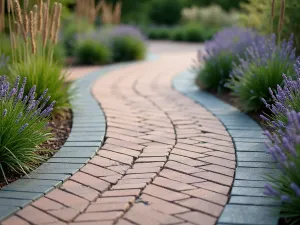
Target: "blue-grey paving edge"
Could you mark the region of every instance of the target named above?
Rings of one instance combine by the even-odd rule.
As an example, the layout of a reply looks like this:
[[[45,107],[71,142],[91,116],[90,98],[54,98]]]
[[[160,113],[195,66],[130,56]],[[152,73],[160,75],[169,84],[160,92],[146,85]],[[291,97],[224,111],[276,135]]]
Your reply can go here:
[[[263,131],[259,125],[248,116],[240,111],[236,108],[220,100],[209,93],[200,90],[195,83],[195,75],[190,71],[185,71],[177,76],[173,81],[173,87],[177,90],[201,105],[214,114],[224,125],[231,136],[235,146],[237,164],[234,181],[229,200],[224,209],[218,221],[218,225],[274,225],[278,224],[279,216],[279,205],[280,203],[271,198],[265,196],[262,194],[265,182],[265,174],[271,172],[275,172],[274,165],[270,156],[265,151],[264,141],[268,140],[262,134]]]
[[[17,211],[39,198],[60,185],[81,168],[94,156],[102,145],[105,136],[106,128],[106,119],[99,103],[95,100],[90,91],[91,86],[97,79],[111,71],[136,62],[129,62],[106,66],[90,73],[84,77],[74,82],[76,89],[76,95],[71,103],[73,107],[73,123],[71,132],[67,140],[64,145],[54,156],[44,163],[31,173],[4,187],[0,191],[0,222]],[[158,56],[149,54],[146,60],[156,60]]]

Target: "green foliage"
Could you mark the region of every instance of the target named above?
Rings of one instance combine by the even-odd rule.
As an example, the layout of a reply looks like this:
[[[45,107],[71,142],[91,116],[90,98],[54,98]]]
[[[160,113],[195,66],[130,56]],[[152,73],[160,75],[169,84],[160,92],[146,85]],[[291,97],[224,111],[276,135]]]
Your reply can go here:
[[[115,62],[127,61],[136,60],[140,60],[144,58],[146,54],[146,48],[145,44],[141,39],[131,36],[122,36],[118,37],[115,37],[112,42],[113,60]]]
[[[76,53],[77,59],[79,64],[92,65],[98,65],[105,64],[111,62],[112,57],[112,53],[110,49],[110,48],[105,45],[99,43],[99,42],[91,40],[84,40],[79,43],[77,47]]]
[[[41,95],[45,89],[48,89],[48,93],[51,97],[51,99],[57,101],[56,105],[55,112],[70,107],[70,99],[74,93],[71,89],[70,83],[65,82],[66,73],[62,65],[54,61],[49,60],[49,58],[44,55],[38,54],[29,56],[26,60],[15,62],[10,65],[10,79],[15,80],[19,75],[22,78],[27,78],[27,85],[25,89],[25,93],[29,91],[29,87],[36,85],[37,89],[36,90],[37,95]]]
[[[11,171],[22,173],[26,173],[30,171],[41,162],[45,159],[37,153],[45,150],[38,148],[41,144],[49,139],[51,135],[46,127],[49,120],[48,116],[46,117],[42,117],[38,114],[35,113],[39,105],[30,110],[30,104],[23,104],[20,100],[16,102],[17,94],[16,92],[14,96],[9,98],[8,96],[0,98],[0,169],[0,173],[4,174]],[[26,96],[29,92],[25,92]]]
[[[173,25],[178,24],[179,20],[180,22],[182,5],[179,0],[153,0],[151,3],[150,7],[149,16],[150,20],[155,24],[162,25]]]
[[[197,83],[204,89],[209,90],[221,92],[223,89],[224,91],[224,85],[227,81],[229,77],[230,73],[232,69],[232,63],[237,60],[235,56],[231,53],[226,51],[221,52],[221,53],[214,55],[210,57],[206,60],[204,65],[203,68],[198,69]]]
[[[150,28],[146,31],[148,34],[148,38],[154,40],[168,40],[172,38],[173,29],[171,28],[167,28],[163,27],[163,28],[158,27],[156,28]]]
[[[191,8],[184,8],[182,11],[182,18],[183,22],[187,22],[188,23],[192,22],[195,23],[195,22],[200,23],[203,27],[219,29],[224,27],[233,26],[238,23],[237,22],[239,17],[239,14],[235,12],[227,12],[223,10],[220,6],[216,5],[210,5],[212,6],[201,8],[197,8],[199,7],[194,6]]]
[[[269,100],[270,98],[269,87],[274,90],[278,84],[281,85],[283,80],[282,74],[286,74],[288,76],[294,76],[295,74],[292,63],[288,65],[287,61],[283,60],[278,56],[274,56],[273,59],[267,61],[266,65],[260,65],[256,63],[258,62],[253,62],[248,65],[248,70],[244,71],[242,76],[238,76],[232,77],[230,82],[228,86],[232,91],[233,96],[237,97],[237,99],[244,111],[255,111],[262,108],[263,106],[262,98]],[[238,92],[236,90],[238,86]]]
[[[77,20],[73,17],[70,18],[70,19],[66,21],[63,25],[62,34],[63,37],[62,42],[64,43],[66,54],[69,56],[71,56],[75,54],[76,47],[78,43],[77,42],[77,36],[83,33],[85,33],[94,29],[93,25],[90,24],[86,21],[82,19],[81,20]]]

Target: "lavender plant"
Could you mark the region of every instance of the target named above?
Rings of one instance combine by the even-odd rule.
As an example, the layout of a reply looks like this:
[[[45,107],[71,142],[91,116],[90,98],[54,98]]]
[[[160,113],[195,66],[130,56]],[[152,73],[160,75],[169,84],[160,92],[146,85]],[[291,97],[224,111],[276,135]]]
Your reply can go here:
[[[292,67],[296,60],[295,49],[293,46],[293,36],[287,41],[283,41],[280,46],[276,46],[276,36],[272,35],[267,41],[263,41],[257,42],[247,49],[246,54],[239,56],[238,62],[233,65],[233,70],[230,76],[228,86],[231,90],[233,94],[237,99],[241,106],[246,111],[255,111],[259,109],[263,106],[261,99],[263,98],[268,102],[271,98],[268,87],[272,89],[276,88],[278,84],[283,85],[283,79],[282,74],[286,73],[287,77],[296,75]]]
[[[227,80],[232,69],[233,62],[239,61],[237,55],[243,55],[247,47],[248,47],[254,42],[259,41],[264,38],[258,35],[250,29],[234,27],[231,28],[226,28],[219,32],[214,36],[212,40],[205,43],[206,55],[203,55],[199,50],[198,64],[202,63],[203,60],[205,64],[203,68],[197,65],[196,67],[196,71],[198,75],[197,79],[201,86],[206,89],[213,90],[222,90],[227,87],[224,86]]]
[[[261,117],[264,123],[274,130],[284,129],[287,123],[287,112],[292,111],[300,112],[300,58],[298,58],[295,63],[294,68],[296,74],[296,78],[295,80],[290,77],[283,75],[283,84],[284,82],[283,88],[279,85],[277,85],[277,90],[274,92],[270,87],[269,90],[272,100],[273,104],[269,104],[264,98],[262,100],[267,109],[272,113],[270,114],[264,113]]]
[[[49,120],[49,116],[53,110],[55,102],[54,101],[49,104],[50,96],[47,96],[47,88],[40,97],[36,98],[36,88],[34,85],[28,93],[24,92],[26,84],[26,78],[24,78],[21,85],[19,85],[20,77],[17,78],[13,87],[11,87],[5,76],[0,76],[0,170],[4,177],[6,172],[11,171],[26,173],[34,168],[39,163],[43,161],[43,157],[36,152],[47,151],[39,148],[41,144],[50,138],[50,134],[47,128],[47,124]]]
[[[288,122],[285,129],[280,129],[279,134],[272,134],[268,131],[265,131],[265,135],[267,135],[272,142],[271,144],[267,144],[267,149],[277,163],[279,168],[278,173],[268,175],[270,183],[265,186],[265,194],[281,200],[283,202],[282,207],[282,216],[291,219],[293,224],[300,222],[300,149],[300,112],[292,111],[287,113]]]

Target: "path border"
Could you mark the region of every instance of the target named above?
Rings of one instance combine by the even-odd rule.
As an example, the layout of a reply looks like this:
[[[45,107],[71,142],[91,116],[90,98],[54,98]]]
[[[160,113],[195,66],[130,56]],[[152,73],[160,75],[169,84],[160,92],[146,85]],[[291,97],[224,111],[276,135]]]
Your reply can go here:
[[[195,83],[195,74],[191,71],[186,71],[173,78],[173,88],[182,93],[204,107],[214,115],[222,122],[232,138],[236,153],[237,164],[234,181],[228,203],[225,207],[218,221],[217,225],[277,225],[279,218],[279,202],[269,197],[264,196],[263,191],[265,183],[265,176],[266,172],[274,172],[274,163],[270,155],[266,153],[264,142],[269,139],[262,135],[263,131],[259,125],[247,115],[241,112],[236,108],[226,103],[207,92],[200,90]]]
[[[81,79],[74,81],[77,93],[75,97],[71,102],[73,109],[73,125],[68,139],[55,155],[29,174],[11,183],[0,190],[0,222],[49,192],[55,188],[60,186],[75,173],[81,169],[100,149],[105,139],[106,129],[106,118],[101,106],[94,97],[91,92],[92,85],[95,81],[109,72],[117,69],[138,62],[126,62],[105,66],[95,71],[89,73]],[[156,55],[148,54],[146,59],[139,62],[154,60],[158,58]]]

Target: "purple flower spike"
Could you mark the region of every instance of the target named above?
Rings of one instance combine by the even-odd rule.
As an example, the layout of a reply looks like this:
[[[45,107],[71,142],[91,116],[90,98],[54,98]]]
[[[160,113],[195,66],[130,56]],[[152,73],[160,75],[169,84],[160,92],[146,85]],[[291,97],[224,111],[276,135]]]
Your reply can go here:
[[[290,187],[291,187],[294,192],[295,192],[296,196],[300,197],[300,188],[297,184],[293,183],[291,183]]]

